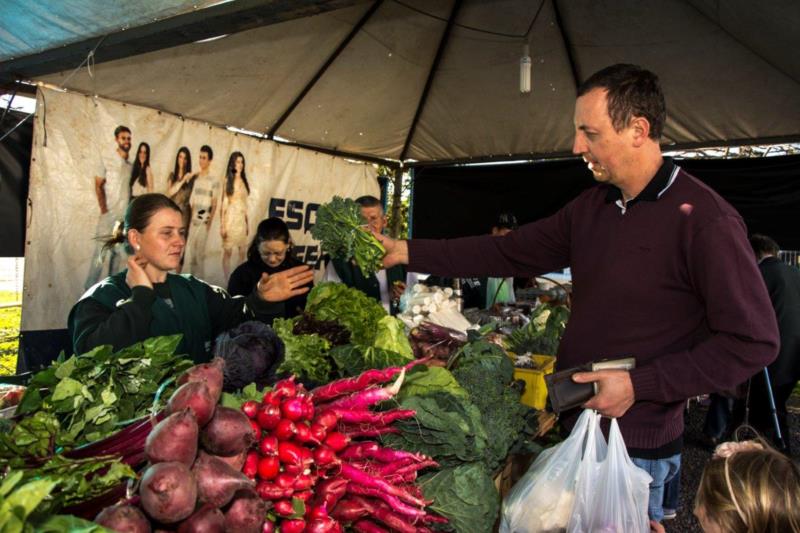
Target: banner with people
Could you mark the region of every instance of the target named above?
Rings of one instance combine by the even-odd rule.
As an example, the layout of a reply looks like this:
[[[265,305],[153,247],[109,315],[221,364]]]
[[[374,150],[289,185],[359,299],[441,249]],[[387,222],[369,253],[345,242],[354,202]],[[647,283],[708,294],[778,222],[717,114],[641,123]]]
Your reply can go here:
[[[319,245],[310,235],[318,206],[336,195],[354,198],[366,194],[380,196],[375,166],[274,142],[140,106],[43,87],[38,92],[31,166],[25,257],[26,261],[22,326],[23,331],[65,328],[69,309],[89,286],[125,268],[128,256],[122,246],[102,251],[103,238],[110,236],[132,198],[151,191],[168,195],[181,207],[187,231],[187,242],[181,271],[225,288],[229,274],[244,261],[259,221],[274,216],[283,219],[289,227],[295,256],[313,266],[320,259]]]

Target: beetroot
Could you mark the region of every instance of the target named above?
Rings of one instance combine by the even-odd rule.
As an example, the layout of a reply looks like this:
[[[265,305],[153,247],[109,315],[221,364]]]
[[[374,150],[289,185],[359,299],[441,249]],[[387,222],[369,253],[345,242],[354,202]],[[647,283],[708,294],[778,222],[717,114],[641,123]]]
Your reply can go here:
[[[203,455],[197,459],[192,469],[197,484],[198,497],[201,503],[206,503],[218,508],[228,504],[238,490],[255,487],[255,482],[220,459],[210,455]]]
[[[225,518],[223,513],[218,509],[206,504],[193,514],[181,524],[176,533],[225,533]]]
[[[179,462],[164,462],[150,466],[144,473],[141,480],[140,491],[141,502],[145,511],[151,518],[167,524],[178,522],[190,516],[194,510],[197,498],[197,486],[193,475],[187,466]]]
[[[150,523],[142,512],[136,507],[129,505],[117,505],[103,509],[97,516],[94,522],[119,533],[151,533]]]
[[[168,414],[178,412],[186,408],[192,409],[197,419],[198,426],[203,427],[210,421],[214,413],[216,406],[216,402],[212,397],[208,387],[205,382],[191,382],[183,384],[173,393],[168,402],[166,409]]]
[[[148,459],[152,464],[176,461],[184,464],[188,467],[192,465],[197,454],[197,447],[199,430],[196,417],[192,411],[188,408],[172,414],[157,424],[146,440],[145,451]]]
[[[226,532],[233,533],[261,533],[267,510],[267,504],[252,491],[241,491],[236,493],[233,501],[225,514],[225,520]]]
[[[256,439],[248,417],[239,410],[220,406],[216,410],[212,419],[203,429],[201,433],[201,443],[205,449],[215,455],[228,456],[236,455],[248,448]]]
[[[246,458],[248,454],[248,450],[246,449],[240,453],[236,455],[230,456],[222,456],[210,454],[204,451],[205,450],[200,450],[198,454],[198,458],[204,456],[212,456],[217,458],[229,465],[234,469],[238,471],[242,471]]]
[[[207,386],[214,404],[218,403],[222,393],[223,381],[224,378],[223,371],[225,363],[222,358],[216,357],[209,363],[194,366],[188,369],[178,380],[178,385],[182,385],[189,382],[204,382]]]

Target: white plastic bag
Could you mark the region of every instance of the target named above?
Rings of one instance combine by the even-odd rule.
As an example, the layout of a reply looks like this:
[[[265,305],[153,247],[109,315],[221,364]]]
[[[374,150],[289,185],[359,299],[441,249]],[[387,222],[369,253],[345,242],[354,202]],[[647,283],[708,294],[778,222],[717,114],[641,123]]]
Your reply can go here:
[[[572,512],[578,475],[582,462],[584,448],[604,451],[606,445],[602,435],[598,428],[599,415],[591,410],[585,410],[580,416],[568,438],[561,443],[541,453],[525,475],[517,482],[503,501],[500,533],[518,533],[561,532],[565,531]],[[591,439],[586,447],[587,438]]]
[[[596,532],[601,533],[646,533],[650,532],[648,512],[649,486],[652,479],[645,471],[635,466],[629,457],[616,419],[611,419],[607,451],[604,460],[599,453],[593,456],[588,449],[580,468],[576,489],[577,495],[568,527],[568,533]]]

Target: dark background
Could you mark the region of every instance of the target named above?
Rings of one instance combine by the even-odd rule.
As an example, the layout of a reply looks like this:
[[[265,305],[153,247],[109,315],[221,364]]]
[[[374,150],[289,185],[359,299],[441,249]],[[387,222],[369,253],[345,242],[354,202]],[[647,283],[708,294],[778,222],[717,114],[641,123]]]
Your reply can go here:
[[[25,219],[25,205],[28,194],[29,171],[31,156],[33,120],[29,119],[0,143],[0,257],[22,257],[24,253]],[[27,115],[9,110],[0,124],[0,138]],[[0,110],[1,116],[4,110]]]
[[[412,232],[415,238],[447,238],[488,233],[498,214],[505,211],[514,213],[521,225],[551,215],[582,191],[595,183],[590,172],[580,158],[550,162],[481,166],[437,166],[417,168],[414,175],[413,216]],[[783,250],[800,250],[800,155],[742,159],[676,160],[677,164],[712,188],[733,205],[743,217],[750,232],[767,234],[776,240]]]

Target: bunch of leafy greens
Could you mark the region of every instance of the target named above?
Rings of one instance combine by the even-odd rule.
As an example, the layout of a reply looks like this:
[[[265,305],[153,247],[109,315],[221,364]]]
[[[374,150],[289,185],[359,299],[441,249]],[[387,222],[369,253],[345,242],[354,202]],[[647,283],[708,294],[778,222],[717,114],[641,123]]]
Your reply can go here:
[[[244,387],[239,391],[233,393],[223,392],[220,402],[222,406],[239,410],[244,402],[252,400],[260,403],[263,399],[265,393],[272,389],[271,387],[266,387],[260,390],[256,384],[257,383],[250,383]]]
[[[509,334],[506,340],[506,345],[509,350],[517,354],[531,353],[535,354],[556,355],[562,337],[569,317],[569,309],[563,305],[552,306],[547,304],[543,304],[536,308],[532,315],[529,323]]]
[[[164,381],[177,375],[192,365],[192,361],[173,354],[181,339],[181,335],[151,338],[113,353],[111,346],[100,346],[85,354],[63,359],[63,353],[53,365],[33,377],[17,410],[17,414],[28,415],[40,410],[57,416],[61,429],[57,436],[56,445],[70,447],[102,439],[118,431],[121,425],[146,414],[152,406],[156,392]],[[170,384],[161,394],[168,398],[174,384]]]
[[[295,335],[292,330],[300,317],[295,317],[291,319],[277,319],[273,321],[272,327],[284,343],[285,347],[285,353],[284,360],[278,369],[279,373],[288,372],[302,378],[306,378],[319,383],[329,382],[332,367],[329,355],[330,343],[324,338],[316,334],[305,334]]]
[[[427,395],[408,397],[399,402],[399,408],[416,410],[416,416],[412,419],[396,422],[395,426],[401,433],[385,435],[384,443],[393,448],[422,453],[431,457],[444,466],[452,466],[467,462],[483,460],[488,443],[488,438],[481,421],[481,413],[470,402],[446,392],[433,392]]]
[[[2,419],[3,424],[9,424],[0,430],[0,460],[14,460],[23,465],[26,458],[42,458],[51,456],[54,452],[56,438],[60,429],[60,425],[55,415],[43,411],[39,411],[30,416],[23,417],[16,423],[6,419]]]
[[[478,461],[442,469],[437,472],[424,475],[419,478],[417,482],[426,498],[434,501],[428,508],[450,520],[446,528],[459,532],[481,532],[492,531],[499,511],[499,497],[493,481],[484,465]]]
[[[309,293],[307,300],[305,311],[313,315],[315,319],[323,321],[336,321],[350,331],[352,343],[364,346],[370,346],[374,345],[378,330],[378,324],[380,320],[388,315],[386,311],[380,303],[357,289],[351,288],[341,283],[329,282],[324,282],[315,286]]]
[[[385,316],[378,321],[374,344],[370,346],[354,344],[339,346],[331,350],[330,354],[338,369],[339,373],[342,377],[355,376],[368,369],[385,368],[393,366],[403,366],[414,359],[412,349],[405,333],[404,326],[400,320],[390,316]]]
[[[412,369],[407,373],[401,389],[396,398],[399,402],[407,398],[415,396],[422,396],[433,393],[440,392],[446,392],[451,394],[456,397],[462,398],[466,400],[468,397],[467,393],[458,383],[450,371],[442,367],[433,366],[429,367],[425,365],[418,365]]]
[[[345,260],[355,259],[364,276],[368,276],[382,269],[382,259],[385,254],[385,250],[381,243],[364,227],[366,222],[361,215],[361,209],[358,203],[351,199],[345,199],[335,196],[331,201],[320,206],[317,212],[316,221],[311,230],[312,237],[321,242],[321,249],[335,258]]]
[[[54,515],[52,511],[53,494],[58,491],[60,483],[57,478],[46,476],[34,479],[26,478],[22,471],[11,471],[5,477],[0,485],[0,532],[16,533],[80,531],[82,533],[111,533],[111,531],[101,526],[73,516],[61,515]]]
[[[511,358],[497,345],[483,340],[466,344],[454,359],[455,363],[452,373],[459,385],[466,391],[471,402],[480,411],[482,423],[487,434],[492,436],[485,451],[484,462],[491,473],[501,469],[507,456],[518,440],[523,440],[537,430],[533,409],[520,402],[522,391],[513,381],[514,368]]]

